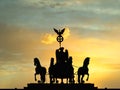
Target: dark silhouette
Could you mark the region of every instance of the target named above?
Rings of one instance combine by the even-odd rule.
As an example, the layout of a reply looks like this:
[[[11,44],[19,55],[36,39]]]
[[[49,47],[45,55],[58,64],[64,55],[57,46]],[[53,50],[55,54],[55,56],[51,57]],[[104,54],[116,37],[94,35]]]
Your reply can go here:
[[[46,69],[45,67],[42,67],[40,63],[38,58],[34,58],[34,65],[36,66],[35,71],[35,75],[34,73],[35,77],[35,81],[37,81],[36,77],[37,74],[40,74],[41,81],[38,81],[40,83],[44,83],[45,81]]]
[[[56,64],[54,64],[54,58],[51,58],[51,63],[49,69],[50,79],[50,83],[53,83],[55,80],[57,84],[58,82],[57,78],[60,78],[61,79],[61,83],[63,83],[63,79],[66,78],[67,80],[67,84],[68,82],[68,78],[69,80],[69,82],[72,83],[74,82],[74,68],[72,66],[72,57],[69,57],[68,54],[68,50],[65,50],[65,53],[64,51],[64,47],[60,47],[60,48],[56,50]]]
[[[68,75],[69,78],[66,80],[70,79],[69,80],[70,83],[74,83],[75,82],[74,79],[74,69],[72,65],[72,59],[71,55],[67,61],[67,66],[68,64],[67,69],[68,70],[70,71],[67,72],[69,76]],[[67,81],[67,82],[68,82],[69,81]]]
[[[89,57],[86,57],[83,63],[83,66],[79,68],[77,73],[78,75],[78,83],[84,83],[84,80],[83,79],[85,74],[88,75],[87,79],[86,80],[90,79],[89,78],[89,75],[88,70],[89,72],[88,66],[90,59]],[[82,74],[82,78],[81,76]]]
[[[61,30],[58,30],[54,28],[54,30],[58,35],[59,36],[60,36],[64,33],[65,29],[65,28]]]
[[[48,72],[49,72],[50,83],[53,83],[55,81],[54,74],[54,58],[51,58],[51,60]]]
[[[23,89],[28,90],[97,90],[97,87],[94,87],[94,84],[86,83],[88,84],[49,84],[45,83],[47,84],[41,84],[31,83],[27,85],[28,86]]]
[[[60,62],[59,63],[64,65],[65,63],[65,62],[66,56],[68,60],[68,56],[65,55],[67,55],[64,51],[64,47],[60,47],[58,52],[56,52],[56,56],[58,60],[56,60]]]
[[[59,44],[61,48],[61,43],[64,39],[62,36],[63,32],[64,34],[65,28],[61,30],[58,30],[54,28],[54,31],[57,33],[58,37],[57,35],[57,40],[59,43]]]
[[[64,39],[62,36],[63,32],[64,34],[65,28],[61,30],[58,30],[54,28],[54,30],[57,34],[58,35],[57,40],[59,42],[60,46],[60,48],[56,50],[55,54],[56,56],[56,64],[54,64],[54,58],[51,58],[51,60],[49,70],[50,83],[56,82],[57,84],[58,82],[57,78],[60,78],[61,79],[61,83],[63,83],[63,79],[66,78],[67,80],[67,84],[68,82],[68,78],[70,83],[73,82],[74,82],[74,68],[72,66],[72,57],[69,57],[68,51],[67,48],[64,52],[64,47],[61,47],[61,43]]]

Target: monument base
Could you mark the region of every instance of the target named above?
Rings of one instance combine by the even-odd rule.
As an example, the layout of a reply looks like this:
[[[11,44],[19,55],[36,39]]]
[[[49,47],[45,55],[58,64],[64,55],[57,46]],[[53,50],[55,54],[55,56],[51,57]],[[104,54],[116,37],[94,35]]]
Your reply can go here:
[[[81,84],[43,84],[35,83],[31,83],[27,85],[28,86],[23,88],[27,90],[27,89],[30,90],[28,89],[38,90],[36,89],[45,90],[97,90],[97,87],[94,87],[94,84],[89,83]]]

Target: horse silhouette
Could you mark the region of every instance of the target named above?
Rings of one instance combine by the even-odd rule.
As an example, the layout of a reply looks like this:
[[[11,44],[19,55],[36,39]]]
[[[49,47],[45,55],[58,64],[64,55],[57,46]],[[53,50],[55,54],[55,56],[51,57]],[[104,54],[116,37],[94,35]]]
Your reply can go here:
[[[45,67],[42,67],[40,63],[38,58],[34,58],[34,65],[36,66],[35,71],[34,77],[35,75],[34,79],[35,77],[35,81],[37,81],[36,75],[39,74],[40,74],[40,77],[41,81],[38,80],[38,82],[43,83],[45,82],[46,69]]]
[[[49,69],[48,70],[49,74],[50,82],[51,83],[55,82],[54,73],[54,68],[55,70],[54,65],[54,58],[51,58],[50,65]]]
[[[86,57],[83,63],[83,66],[81,68],[80,66],[77,72],[78,76],[78,83],[84,83],[83,77],[84,79],[85,73],[87,76],[86,82],[87,80],[88,82],[89,76],[88,70],[89,72],[88,66],[90,59],[89,57]],[[81,78],[81,76],[82,76],[82,77]]]

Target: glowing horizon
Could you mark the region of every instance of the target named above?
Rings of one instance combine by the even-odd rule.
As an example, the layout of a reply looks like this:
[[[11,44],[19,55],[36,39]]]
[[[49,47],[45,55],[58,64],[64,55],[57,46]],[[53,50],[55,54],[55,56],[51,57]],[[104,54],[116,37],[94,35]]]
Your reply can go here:
[[[119,32],[120,26],[120,0],[116,0],[116,2],[113,0],[77,0],[73,1],[73,0],[68,1],[66,0],[62,1],[56,0],[49,1],[49,0],[44,1],[44,0],[4,0],[0,0],[0,43],[1,41],[0,48],[0,79],[1,83],[0,88],[22,88],[29,83],[34,83],[34,71],[33,58],[38,57],[42,65],[48,69],[50,62],[50,58],[53,57],[55,58],[55,50],[59,48],[59,44],[56,40],[56,34],[52,28],[61,29],[66,28],[64,35],[64,41],[62,42],[62,46],[69,51],[69,55],[73,57],[73,65],[80,67],[85,57],[89,57],[91,58],[89,66],[90,72],[90,78],[89,83],[94,83],[98,87],[105,88],[103,87],[112,88],[120,88],[119,84],[120,77],[119,79],[120,71],[120,56],[119,58],[120,44],[119,40],[120,38],[120,30]],[[77,69],[78,68],[74,67],[76,73]],[[49,80],[47,78],[47,83]]]

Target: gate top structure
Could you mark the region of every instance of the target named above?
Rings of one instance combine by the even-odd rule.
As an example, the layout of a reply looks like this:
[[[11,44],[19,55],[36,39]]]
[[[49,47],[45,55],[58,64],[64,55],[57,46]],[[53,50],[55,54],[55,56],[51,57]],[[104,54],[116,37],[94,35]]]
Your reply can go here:
[[[65,28],[61,30],[58,30],[54,28],[54,30],[57,34],[58,35],[56,39],[59,43],[59,44],[61,48],[61,41],[62,43],[64,39],[62,35],[64,33],[65,29]]]

